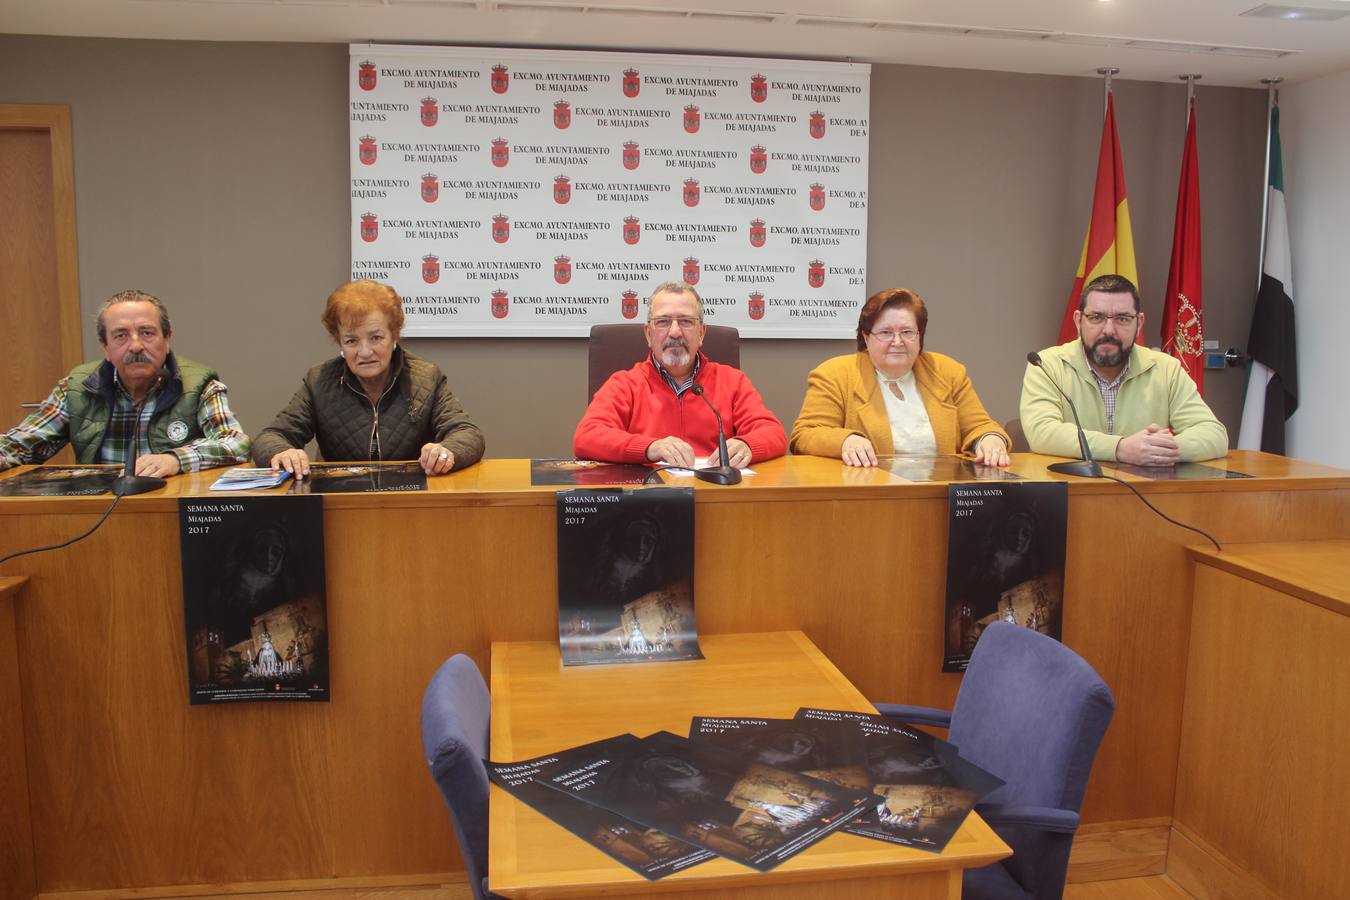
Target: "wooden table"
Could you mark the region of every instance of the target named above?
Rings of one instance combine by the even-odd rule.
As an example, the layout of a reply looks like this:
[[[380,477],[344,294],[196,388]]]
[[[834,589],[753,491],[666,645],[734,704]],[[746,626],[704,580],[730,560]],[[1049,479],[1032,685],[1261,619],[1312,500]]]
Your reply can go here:
[[[784,632],[702,636],[704,660],[645,664],[562,667],[556,642],[495,642],[492,647],[491,758],[503,762],[531,758],[626,732],[644,736],[660,729],[686,735],[693,715],[791,717],[801,705],[874,713],[870,704],[800,630]],[[837,832],[766,874],[717,858],[651,884],[493,785],[490,804],[489,880],[492,891],[511,897],[640,897],[656,893],[735,890],[738,897],[814,897],[827,890],[831,897],[902,897],[942,900],[959,895],[962,869],[986,865],[1012,853],[975,813],[970,816],[940,855]]]
[[[44,894],[172,886],[175,897],[262,882],[328,886],[417,883],[463,879],[446,812],[420,755],[417,700],[435,668],[454,652],[466,652],[486,671],[492,641],[556,641],[555,489],[529,486],[529,461],[492,459],[433,482],[429,492],[329,495],[324,503],[333,703],[284,706],[188,707],[177,499],[205,496],[216,472],[175,477],[160,491],[125,499],[97,533],[68,549],[13,559],[0,573],[30,578],[14,605],[37,885]],[[868,699],[950,707],[961,676],[940,673],[948,517],[946,485],[905,483],[881,471],[847,469],[833,459],[791,457],[755,465],[758,474],[731,488],[683,480],[695,489],[697,618],[702,634],[800,629]],[[1119,484],[1048,475],[1048,457],[1017,453],[1012,470],[1028,478],[1070,481],[1064,640],[1107,680],[1119,705],[1088,785],[1077,846],[1125,834],[1104,844],[1100,873],[1112,877],[1159,870],[1172,820],[1191,622],[1193,566],[1185,548],[1199,537],[1160,520]],[[1236,452],[1217,462],[1257,478],[1196,482],[1130,480],[1161,509],[1228,542],[1350,539],[1350,472],[1264,454]],[[0,553],[65,540],[93,526],[108,498],[0,498]],[[286,813],[287,829],[229,827],[263,802]]]

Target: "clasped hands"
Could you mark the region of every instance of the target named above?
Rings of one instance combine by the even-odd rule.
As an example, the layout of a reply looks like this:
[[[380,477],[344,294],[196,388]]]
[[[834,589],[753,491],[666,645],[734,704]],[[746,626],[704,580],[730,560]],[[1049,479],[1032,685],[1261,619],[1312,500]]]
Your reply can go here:
[[[1179,445],[1170,429],[1156,424],[1150,424],[1147,428],[1121,439],[1117,444],[1116,453],[1117,461],[1129,464],[1154,467],[1175,466],[1180,460]]]

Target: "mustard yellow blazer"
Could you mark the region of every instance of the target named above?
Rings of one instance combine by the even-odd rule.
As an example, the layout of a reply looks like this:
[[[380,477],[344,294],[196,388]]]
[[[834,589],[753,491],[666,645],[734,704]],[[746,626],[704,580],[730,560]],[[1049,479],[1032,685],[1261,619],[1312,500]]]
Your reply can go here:
[[[803,406],[792,429],[789,444],[792,453],[840,458],[843,440],[852,433],[869,438],[879,456],[906,452],[893,446],[891,429],[875,368],[866,351],[828,359],[810,373]],[[953,454],[971,450],[980,437],[992,432],[999,435],[1012,447],[1006,431],[988,415],[977,395],[963,365],[944,355],[924,350],[914,365],[915,379],[931,423],[939,454]]]

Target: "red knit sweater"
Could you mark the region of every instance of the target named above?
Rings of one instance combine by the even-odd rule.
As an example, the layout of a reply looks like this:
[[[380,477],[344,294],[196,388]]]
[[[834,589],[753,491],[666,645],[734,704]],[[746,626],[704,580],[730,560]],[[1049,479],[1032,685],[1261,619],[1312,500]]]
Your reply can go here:
[[[678,397],[648,358],[627,370],[616,372],[598,390],[577,427],[574,437],[574,454],[579,458],[626,463],[646,463],[646,450],[654,441],[671,435],[687,441],[699,457],[715,455],[717,442],[716,419],[706,403],[690,390]],[[708,399],[721,413],[727,438],[739,438],[750,447],[753,463],[775,458],[786,453],[786,438],[783,426],[767,408],[750,381],[740,369],[711,362],[701,355],[701,363],[695,382],[702,385]]]

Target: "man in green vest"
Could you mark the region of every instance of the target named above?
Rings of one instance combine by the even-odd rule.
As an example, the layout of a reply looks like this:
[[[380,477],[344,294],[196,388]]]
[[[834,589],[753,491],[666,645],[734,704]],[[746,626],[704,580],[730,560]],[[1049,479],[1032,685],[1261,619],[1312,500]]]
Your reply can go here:
[[[228,405],[226,388],[213,369],[171,353],[171,322],[161,301],[148,293],[131,290],[118,293],[104,303],[98,314],[97,331],[105,359],[77,365],[32,415],[0,437],[0,469],[44,462],[70,442],[79,463],[125,463],[134,440],[138,446],[135,474],[161,477],[247,461],[250,443]]]

